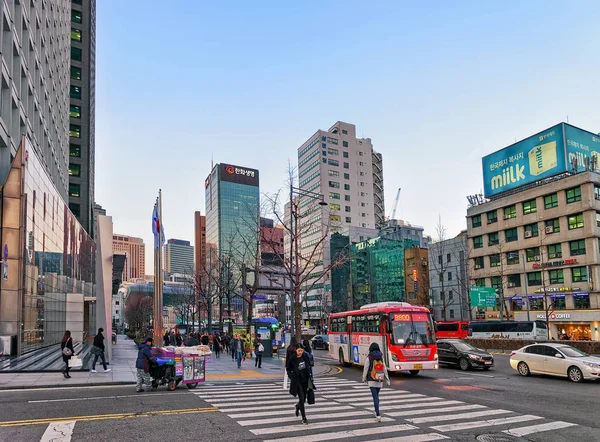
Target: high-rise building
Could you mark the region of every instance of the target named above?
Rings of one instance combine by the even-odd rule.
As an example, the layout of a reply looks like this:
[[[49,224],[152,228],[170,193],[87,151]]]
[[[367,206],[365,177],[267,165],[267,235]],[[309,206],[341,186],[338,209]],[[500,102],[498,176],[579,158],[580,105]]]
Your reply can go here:
[[[127,257],[126,260],[127,271],[124,271],[123,281],[130,279],[145,278],[145,246],[143,239],[134,237],[127,236],[120,234],[113,234],[113,252],[125,252]]]
[[[260,243],[261,265],[270,265],[281,266],[283,262],[284,246],[284,229],[280,226],[276,226],[272,219],[264,218],[260,217]]]
[[[96,241],[97,235],[97,217],[100,215],[105,217],[107,213],[105,209],[100,205],[95,203],[93,206],[92,235],[91,235]]]
[[[194,248],[189,241],[177,239],[168,239],[165,245],[165,265],[164,270],[166,274],[170,276],[175,274],[184,275],[191,275],[194,270]]]
[[[373,229],[382,224],[384,217],[383,182],[382,156],[373,150],[373,146],[370,138],[357,138],[355,125],[338,121],[328,130],[319,130],[306,141],[298,150],[298,176],[300,192],[299,209],[313,221],[314,228],[303,229],[301,240],[304,255],[313,243],[322,248],[313,259],[324,264],[311,269],[311,273],[320,274],[329,264],[329,241],[320,242],[320,239],[347,226],[353,226]],[[315,285],[315,293],[307,293],[309,301],[303,316],[307,320],[309,311],[314,311],[313,316],[324,316],[317,311],[323,308],[330,310],[332,303],[330,286],[330,275],[326,274]],[[304,192],[310,192],[322,195],[327,207],[315,204],[314,198]],[[313,298],[316,304],[312,306]],[[319,295],[316,291],[324,292]]]
[[[194,266],[195,274],[197,277],[201,276],[206,265],[207,254],[206,241],[206,217],[201,215],[202,212],[196,211],[194,215],[195,224],[194,251]]]
[[[405,282],[405,301],[413,305],[429,307],[430,303],[429,295],[430,283],[428,267],[428,249],[417,246],[411,248],[407,248],[404,252]]]
[[[71,34],[71,0],[53,0],[52,1],[0,2],[0,13],[3,18],[1,40],[2,79],[0,97],[0,183],[4,183],[8,175],[12,161],[21,142],[21,135],[25,134],[31,146],[38,154],[44,168],[64,201],[68,201],[68,174],[69,154],[67,150],[69,138],[69,53]]]
[[[70,14],[70,38],[71,42],[70,55],[70,92],[69,122],[68,183],[69,207],[87,231],[92,234],[93,230],[94,216],[93,212],[95,192],[95,67],[96,23],[96,0],[73,0],[68,2],[71,9]]]

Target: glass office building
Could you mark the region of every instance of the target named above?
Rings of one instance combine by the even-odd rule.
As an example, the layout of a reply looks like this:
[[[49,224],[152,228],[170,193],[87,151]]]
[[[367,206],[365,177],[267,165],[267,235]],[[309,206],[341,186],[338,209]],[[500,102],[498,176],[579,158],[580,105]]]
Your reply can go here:
[[[28,140],[24,139],[12,163],[7,179],[2,188],[1,242],[4,262],[0,282],[0,335],[16,337],[16,347],[12,350],[18,354],[60,342],[65,330],[70,330],[75,340],[82,340],[95,326],[95,244],[69,209],[36,152]]]

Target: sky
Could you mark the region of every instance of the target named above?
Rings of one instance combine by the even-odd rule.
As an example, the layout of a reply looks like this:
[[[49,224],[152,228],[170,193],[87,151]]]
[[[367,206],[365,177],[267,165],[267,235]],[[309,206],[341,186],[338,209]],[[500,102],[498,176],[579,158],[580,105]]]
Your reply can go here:
[[[358,136],[372,138],[374,149],[383,154],[386,215],[390,215],[398,187],[402,189],[396,217],[424,227],[433,238],[440,219],[450,238],[466,228],[467,196],[482,191],[481,157],[563,121],[596,133],[600,131],[600,63],[598,55],[600,1],[418,2],[392,1],[212,2],[197,0],[102,0],[97,2],[96,167],[96,200],[114,220],[114,232],[144,238],[146,245],[146,274],[152,273],[152,209],[160,187],[163,192],[163,223],[166,237],[194,241],[194,210],[204,211],[204,183],[213,161],[260,169],[261,192],[272,194],[284,187],[288,160],[297,165],[297,148],[319,129],[327,129],[338,120],[356,124]]]

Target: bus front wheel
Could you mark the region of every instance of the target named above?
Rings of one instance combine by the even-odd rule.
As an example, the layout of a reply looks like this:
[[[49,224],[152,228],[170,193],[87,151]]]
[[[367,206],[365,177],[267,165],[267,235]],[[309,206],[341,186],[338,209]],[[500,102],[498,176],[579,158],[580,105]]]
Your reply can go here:
[[[409,370],[410,375],[414,376],[419,375],[417,374],[421,371],[419,370]]]
[[[344,355],[343,356],[343,351],[341,348],[339,351],[339,363],[344,367],[350,366],[351,364],[345,362]]]

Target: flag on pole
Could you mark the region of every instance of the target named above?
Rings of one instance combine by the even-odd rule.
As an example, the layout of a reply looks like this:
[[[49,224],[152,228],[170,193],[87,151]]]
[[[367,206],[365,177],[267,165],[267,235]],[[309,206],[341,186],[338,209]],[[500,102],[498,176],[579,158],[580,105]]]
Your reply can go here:
[[[162,220],[160,218],[158,207],[158,201],[154,207],[152,219],[152,231],[154,235],[154,249],[158,249],[160,247],[164,245],[165,238],[162,224]]]

